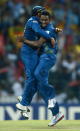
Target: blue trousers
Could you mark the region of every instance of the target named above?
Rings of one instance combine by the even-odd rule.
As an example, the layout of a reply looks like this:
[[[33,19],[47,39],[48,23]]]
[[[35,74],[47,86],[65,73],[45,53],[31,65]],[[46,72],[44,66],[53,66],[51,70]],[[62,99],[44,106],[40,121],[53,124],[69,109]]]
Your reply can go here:
[[[42,54],[39,58],[37,52],[38,51],[30,52],[30,53],[25,50],[27,49],[23,48],[23,50],[21,50],[21,59],[24,65],[26,78],[25,81],[24,86],[24,90],[23,92],[21,104],[25,106],[31,105],[30,104],[32,99],[34,95],[38,90],[39,92],[43,98],[47,105],[48,105],[48,101],[49,99],[53,99],[55,97],[55,93],[54,86],[53,88],[50,84],[49,86],[48,79],[48,75],[49,71],[54,64],[55,64],[56,60],[56,56],[53,54],[44,54],[46,53]]]
[[[46,53],[42,54],[39,58],[37,53],[36,51],[33,53],[28,54],[26,51],[22,51],[21,54],[21,58],[24,65],[26,78],[24,85],[24,90],[23,92],[21,104],[25,106],[31,105],[30,104],[32,99],[35,93],[38,91],[48,106],[48,100],[53,99],[55,96],[55,91],[54,86],[53,88],[50,84],[49,86],[48,79],[49,70],[50,70],[53,65],[54,67],[54,65],[56,61],[56,56],[51,54],[44,54]],[[52,114],[55,115],[59,112],[59,107],[57,103],[57,101],[55,107],[51,108]]]
[[[34,73],[35,77],[37,80],[37,89],[39,93],[40,93],[43,98],[45,102],[49,107],[49,108],[51,111],[53,115],[55,115],[59,112],[59,108],[58,104],[55,99],[55,91],[54,87],[49,84],[48,81],[48,77],[49,71],[51,68],[51,67],[55,65],[56,60],[56,56],[53,54],[45,54],[45,53],[41,55],[39,59],[39,62],[36,68]],[[49,105],[49,101],[51,101],[50,103]]]
[[[23,47],[20,53],[21,59],[21,60],[24,65],[25,76],[26,78],[24,82],[24,90],[23,91],[21,104],[25,106],[30,105],[32,99],[37,90],[36,79],[34,75],[34,72],[38,63],[38,56],[37,51],[31,52],[26,52],[28,51],[24,48]]]
[[[55,90],[53,86],[52,86],[48,83],[48,79],[49,71],[54,64],[55,64],[56,60],[56,56],[51,54],[45,54],[45,53],[41,55],[39,59],[39,62],[36,68],[34,73],[35,77],[37,80],[37,89],[43,98],[46,103],[47,104],[48,104],[48,100],[54,98],[55,96]]]
[[[22,52],[21,54],[21,58],[24,65],[26,78],[25,81],[24,85],[24,89],[22,97],[23,98],[21,104],[24,105],[29,105],[31,102],[33,96],[38,90],[39,92],[47,104],[48,100],[53,98],[55,97],[55,93],[54,86],[53,88],[50,84],[49,86],[48,79],[48,75],[49,71],[54,64],[55,64],[56,58],[54,55],[50,54],[42,54],[39,59],[39,56],[38,58],[37,52],[30,54],[25,53],[27,52]]]

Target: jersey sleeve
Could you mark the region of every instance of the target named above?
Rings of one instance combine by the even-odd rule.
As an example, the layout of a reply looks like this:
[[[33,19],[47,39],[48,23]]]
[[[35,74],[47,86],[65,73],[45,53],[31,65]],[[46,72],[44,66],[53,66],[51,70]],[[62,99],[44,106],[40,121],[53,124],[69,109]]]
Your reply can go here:
[[[51,36],[42,29],[41,28],[38,22],[36,21],[32,21],[32,25],[31,25],[33,30],[41,36],[45,38],[46,39],[50,40],[51,38]]]
[[[50,36],[54,38],[56,40],[58,36],[58,35],[55,30],[55,28],[53,28],[50,32]]]

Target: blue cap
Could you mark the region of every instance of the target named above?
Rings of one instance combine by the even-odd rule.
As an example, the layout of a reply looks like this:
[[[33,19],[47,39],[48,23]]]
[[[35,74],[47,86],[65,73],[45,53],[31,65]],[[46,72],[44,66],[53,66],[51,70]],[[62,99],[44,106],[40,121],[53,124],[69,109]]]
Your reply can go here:
[[[35,6],[34,8],[33,6],[32,12],[32,16],[34,16],[38,14],[36,13],[41,13],[44,9],[45,11],[45,8],[41,6]]]

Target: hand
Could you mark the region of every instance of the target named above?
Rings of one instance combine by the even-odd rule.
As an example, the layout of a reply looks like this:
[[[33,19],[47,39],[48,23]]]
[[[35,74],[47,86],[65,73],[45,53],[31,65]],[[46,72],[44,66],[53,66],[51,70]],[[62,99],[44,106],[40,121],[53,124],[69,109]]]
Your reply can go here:
[[[17,36],[16,41],[19,42],[23,42],[24,41],[24,37],[22,36]]]
[[[56,32],[63,32],[63,30],[59,28],[56,28]]]
[[[44,44],[45,40],[44,38],[40,38],[39,40],[33,42],[33,45],[38,48],[39,48],[43,45],[41,44]]]
[[[46,38],[45,40],[42,36],[37,42],[40,47],[43,43],[44,44],[45,41],[46,43]]]

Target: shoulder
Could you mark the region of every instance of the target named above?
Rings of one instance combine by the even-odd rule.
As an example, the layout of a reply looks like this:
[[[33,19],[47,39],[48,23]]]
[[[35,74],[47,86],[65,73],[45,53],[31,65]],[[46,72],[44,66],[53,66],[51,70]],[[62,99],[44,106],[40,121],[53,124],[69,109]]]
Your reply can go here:
[[[33,20],[32,17],[28,19],[27,23],[31,22]]]
[[[28,21],[28,23],[38,23],[38,21],[33,17],[31,17]]]
[[[47,30],[51,31],[53,28],[54,27],[50,24],[48,24],[46,28]]]
[[[53,30],[55,29],[53,25],[53,24],[50,23],[49,26],[50,29]]]

